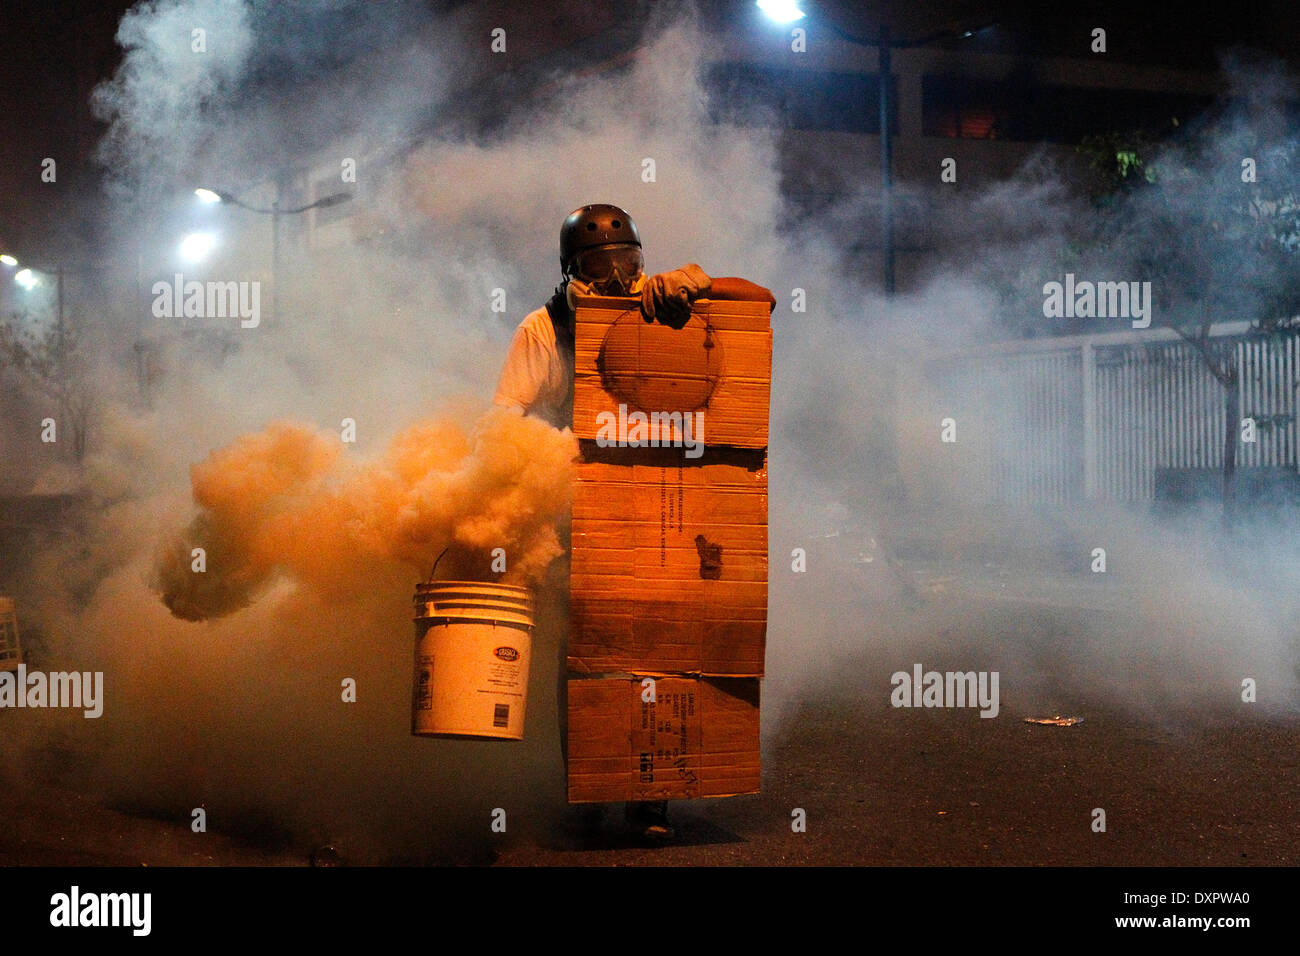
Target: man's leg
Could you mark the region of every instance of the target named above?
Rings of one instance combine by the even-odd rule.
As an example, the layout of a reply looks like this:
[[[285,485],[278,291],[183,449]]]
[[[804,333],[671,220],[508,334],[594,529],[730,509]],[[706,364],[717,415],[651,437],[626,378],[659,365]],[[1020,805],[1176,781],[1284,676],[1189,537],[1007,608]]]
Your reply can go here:
[[[625,817],[630,827],[642,837],[652,840],[666,840],[674,837],[674,831],[668,820],[668,801],[644,801],[625,804]]]

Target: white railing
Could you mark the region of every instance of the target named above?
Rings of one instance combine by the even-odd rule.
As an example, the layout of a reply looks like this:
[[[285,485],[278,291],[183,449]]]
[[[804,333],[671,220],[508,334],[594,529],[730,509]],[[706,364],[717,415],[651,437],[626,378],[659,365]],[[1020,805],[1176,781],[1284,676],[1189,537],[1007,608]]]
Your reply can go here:
[[[946,458],[946,466],[962,470],[957,483],[973,497],[1009,502],[1060,504],[1092,499],[1139,501],[1153,498],[1157,468],[1222,468],[1226,394],[1197,351],[1169,329],[1149,330],[1013,342],[931,356],[920,362],[920,386],[898,400],[922,403],[935,429],[945,416],[958,421],[958,443],[968,447]],[[1246,323],[1225,323],[1212,329],[1212,339],[1236,352],[1241,417],[1255,419],[1255,440],[1238,442],[1238,467],[1269,466],[1297,469],[1296,389],[1300,381],[1300,338],[1294,335],[1266,339],[1245,337]]]

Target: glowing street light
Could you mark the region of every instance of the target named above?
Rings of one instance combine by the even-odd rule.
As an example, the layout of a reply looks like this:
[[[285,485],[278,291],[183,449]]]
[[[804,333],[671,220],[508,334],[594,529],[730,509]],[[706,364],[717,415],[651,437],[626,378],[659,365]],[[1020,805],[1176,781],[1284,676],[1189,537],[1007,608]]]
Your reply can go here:
[[[64,267],[60,265],[52,267],[25,267],[15,272],[14,281],[25,291],[29,291],[42,283],[37,273],[54,276],[57,302],[57,321],[56,328],[61,356],[65,347],[64,300]],[[0,264],[11,268],[19,265],[18,259],[8,254],[0,254]]]
[[[857,36],[842,29],[826,17],[823,24],[834,34],[851,44],[876,47],[878,59],[878,99],[881,155],[881,240],[883,263],[883,283],[885,295],[892,298],[895,291],[895,268],[892,155],[891,104],[892,51],[896,49],[908,49],[927,45],[942,38],[969,39],[997,24],[991,22],[961,31],[941,30],[918,39],[904,40],[892,37],[887,24],[881,22],[876,37]],[[792,22],[805,16],[795,0],[756,0],[757,6],[770,18],[779,23]]]
[[[206,258],[216,245],[216,239],[213,234],[204,232],[196,232],[185,236],[180,244],[180,256],[188,262],[198,262]]]
[[[194,195],[206,204],[220,203],[237,206],[244,209],[276,218],[283,215],[297,214],[319,208],[326,208],[350,201],[353,197],[351,193],[336,193],[322,197],[311,203],[290,208],[281,208],[277,199],[269,208],[252,205],[225,191],[201,187],[194,189]]]
[[[205,204],[233,205],[258,214],[268,215],[271,220],[271,232],[272,258],[271,271],[272,293],[272,315],[278,310],[279,292],[276,282],[281,273],[280,262],[280,220],[283,216],[300,214],[311,210],[329,208],[352,200],[353,194],[340,192],[321,197],[310,203],[289,208],[282,208],[278,198],[268,207],[253,205],[226,191],[199,186],[193,193]]]
[[[757,0],[757,5],[770,19],[779,24],[791,23],[803,18],[805,14],[799,7],[797,0]]]

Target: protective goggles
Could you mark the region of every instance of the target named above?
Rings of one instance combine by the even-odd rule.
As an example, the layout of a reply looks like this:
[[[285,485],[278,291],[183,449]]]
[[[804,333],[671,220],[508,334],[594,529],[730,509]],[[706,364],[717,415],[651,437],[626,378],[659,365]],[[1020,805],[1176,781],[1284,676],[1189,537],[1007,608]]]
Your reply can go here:
[[[594,285],[604,284],[616,276],[624,282],[629,284],[642,272],[644,265],[642,250],[638,246],[622,245],[585,250],[575,255],[572,265],[572,271],[575,276]]]

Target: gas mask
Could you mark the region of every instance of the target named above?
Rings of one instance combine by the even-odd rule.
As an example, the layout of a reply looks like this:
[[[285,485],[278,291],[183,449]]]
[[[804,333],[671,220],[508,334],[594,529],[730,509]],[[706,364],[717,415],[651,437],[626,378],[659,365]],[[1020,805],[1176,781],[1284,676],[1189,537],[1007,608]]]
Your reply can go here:
[[[570,313],[574,312],[577,307],[576,296],[596,296],[613,294],[599,291],[589,283],[577,278],[568,278],[564,284],[563,288]],[[643,274],[636,277],[625,295],[631,297],[639,297],[645,284],[647,277]]]
[[[571,265],[570,286],[577,282],[586,288],[574,290],[579,294],[625,297],[633,294],[642,278],[644,263],[641,248],[633,245],[616,245],[581,251],[575,256]]]

